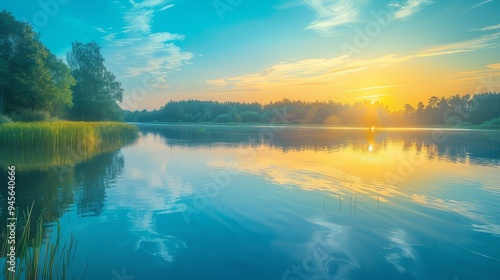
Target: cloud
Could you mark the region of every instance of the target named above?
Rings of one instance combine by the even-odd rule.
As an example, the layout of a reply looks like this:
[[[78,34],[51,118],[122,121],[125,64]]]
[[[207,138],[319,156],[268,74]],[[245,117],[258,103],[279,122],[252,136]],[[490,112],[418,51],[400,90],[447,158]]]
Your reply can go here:
[[[366,0],[304,0],[300,1],[296,0],[289,0],[289,1],[273,7],[279,10],[293,8],[299,6],[305,6],[315,12],[317,19],[310,23],[306,28],[325,34],[331,34],[332,30],[338,27],[354,23],[362,22],[363,20],[361,15],[362,9],[366,2]],[[405,0],[402,4],[396,3],[389,4],[389,5],[393,11],[395,19],[404,19],[418,12],[425,6],[432,4],[433,2],[429,0]]]
[[[166,5],[158,10],[159,11],[163,11],[173,7],[175,5],[173,4],[168,4],[170,5]]]
[[[386,66],[393,63],[403,62],[414,58],[429,57],[462,53],[471,52],[483,49],[490,48],[498,46],[498,40],[500,37],[500,33],[496,33],[484,36],[483,36],[469,40],[447,44],[442,45],[425,49],[416,53],[411,55],[395,57],[391,60],[388,60],[387,63],[380,66]]]
[[[156,12],[163,11],[170,8],[174,6],[173,4],[168,4],[171,0],[146,0],[142,2],[136,2],[131,0],[132,8],[124,14],[123,20],[127,23],[125,27],[124,32],[140,32],[151,33],[151,23],[152,19]]]
[[[496,63],[487,65],[482,69],[470,71],[463,71],[459,72],[452,76],[451,75],[452,80],[443,81],[449,83],[462,83],[466,81],[477,81],[478,85],[480,85],[480,90],[484,90],[486,92],[495,92],[499,90],[500,86],[500,63]]]
[[[466,10],[462,13],[460,14],[464,14],[470,11],[483,5],[493,1],[494,0],[487,0],[485,1],[484,1],[478,4],[473,6],[470,8]]]
[[[281,10],[285,9],[294,8],[300,6],[301,6],[305,3],[304,2],[303,0],[290,0],[290,1],[278,4],[273,6],[274,9]]]
[[[280,83],[293,80],[295,83],[300,79],[307,80],[308,77],[316,77],[326,75],[340,75],[355,71],[361,71],[362,68],[347,64],[348,56],[341,56],[335,58],[327,59],[323,58],[317,59],[306,59],[298,61],[292,60],[288,60],[269,67],[258,73],[229,78],[224,78],[206,81],[208,84],[219,87],[223,86],[234,85],[239,87],[244,86],[252,86],[261,83]]]
[[[389,5],[394,8],[395,8],[394,14],[394,18],[397,19],[404,19],[416,13],[421,10],[424,6],[434,3],[428,0],[408,0],[402,4],[400,4],[394,3]]]
[[[304,0],[302,3],[315,12],[317,16],[317,20],[308,25],[306,29],[310,29],[321,32],[329,32],[333,28],[343,25],[359,21],[360,8],[364,3],[366,1],[352,0]]]
[[[110,33],[102,37],[105,41],[111,41],[115,39],[117,34],[115,33]]]
[[[500,69],[500,63],[495,63],[497,64],[493,64],[487,65],[488,68],[493,69]]]
[[[478,29],[474,29],[468,31],[489,31],[493,30],[500,29],[500,24],[496,24],[498,25],[486,26]]]
[[[131,7],[127,8],[123,16],[123,24],[121,31],[108,34],[102,38],[108,43],[103,49],[109,66],[118,77],[125,78],[139,77],[140,75],[147,74],[155,76],[155,81],[159,83],[156,87],[168,88],[169,87],[166,83],[166,77],[174,71],[179,69],[184,65],[189,64],[194,54],[182,50],[175,42],[184,40],[185,35],[166,32],[152,32],[152,21],[155,14],[173,7],[173,4],[169,4],[170,0],[146,0],[141,2],[130,0]]]
[[[251,74],[226,78],[220,78],[206,81],[209,85],[220,88],[223,87],[228,87],[233,90],[254,90],[268,85],[281,86],[298,86],[307,84],[326,85],[331,85],[339,82],[339,78],[342,76],[366,70],[371,67],[384,67],[392,64],[404,62],[413,59],[470,52],[497,46],[500,33],[496,33],[469,40],[427,48],[413,54],[407,55],[392,54],[370,59],[352,59],[347,55],[331,58],[326,58],[306,59],[297,61],[293,60],[284,61],[266,68],[259,72]]]
[[[106,33],[106,32],[103,28],[96,26],[94,26],[94,29],[101,33]]]
[[[295,86],[314,85],[318,86],[323,85],[334,85],[339,84],[339,80],[342,76],[352,74],[363,71],[371,67],[375,67],[392,62],[398,58],[394,55],[390,55],[373,59],[361,60],[354,60],[346,55],[332,58],[306,59],[298,61],[292,60],[288,60],[269,67],[257,73],[227,78],[222,78],[205,81],[210,85],[216,87],[228,87],[234,90],[253,90],[267,86]]]
[[[316,12],[319,18],[319,19],[308,26],[308,28],[315,29],[321,29],[335,27],[335,26],[343,24],[357,21],[357,17],[359,12],[356,8],[355,1],[349,0],[339,0],[335,1],[321,0],[306,0],[305,3],[308,7]]]
[[[365,91],[370,91],[376,89],[383,89],[392,87],[389,85],[385,85],[387,86],[376,86],[361,88],[344,91],[347,92]],[[372,95],[368,96],[358,97],[356,98],[369,98],[373,97],[386,96],[386,94],[380,94],[378,95]]]
[[[151,22],[154,12],[153,10],[135,9],[130,10],[132,11],[127,12],[123,19],[126,23],[124,30],[125,33],[132,32],[137,32],[146,33],[146,34],[151,32]]]
[[[498,44],[498,40],[500,37],[500,33],[496,33],[484,36],[483,36],[469,40],[448,44],[435,47],[422,51],[417,55],[420,57],[433,56],[447,54],[451,54],[465,52],[469,52],[487,48],[497,46]]]

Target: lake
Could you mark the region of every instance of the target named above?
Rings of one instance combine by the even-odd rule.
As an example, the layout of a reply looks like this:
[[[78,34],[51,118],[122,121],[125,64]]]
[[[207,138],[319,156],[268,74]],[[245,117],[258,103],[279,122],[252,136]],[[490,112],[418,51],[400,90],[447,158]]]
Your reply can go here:
[[[65,238],[74,232],[78,241],[77,253],[72,269],[73,276],[88,279],[210,279],[231,280],[260,279],[500,279],[500,131],[423,129],[339,128],[304,126],[269,126],[137,124],[141,132],[138,140],[115,151],[97,155],[90,159],[70,165],[18,171],[16,200],[19,207],[26,207],[35,201],[34,212],[39,214],[45,209],[49,230],[59,221]],[[2,219],[6,218],[6,190],[1,188]],[[2,169],[1,182],[6,182],[6,172]]]

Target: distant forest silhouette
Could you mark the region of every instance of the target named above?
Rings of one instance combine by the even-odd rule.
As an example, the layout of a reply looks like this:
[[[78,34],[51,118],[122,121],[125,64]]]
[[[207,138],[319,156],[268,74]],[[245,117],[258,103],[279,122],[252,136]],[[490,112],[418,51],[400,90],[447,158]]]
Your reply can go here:
[[[457,95],[441,98],[434,96],[428,99],[427,104],[419,102],[416,108],[407,103],[401,110],[391,111],[388,106],[378,102],[373,104],[368,101],[346,104],[330,101],[317,101],[313,102],[297,101],[286,99],[276,102],[272,102],[264,105],[259,103],[224,102],[191,100],[181,101],[170,101],[159,110],[147,111],[125,111],[124,117],[126,122],[179,122],[190,123],[203,122],[226,123],[265,123],[298,124],[353,125],[445,125],[452,126],[483,125],[487,126],[500,125],[500,93],[483,93],[472,95]]]

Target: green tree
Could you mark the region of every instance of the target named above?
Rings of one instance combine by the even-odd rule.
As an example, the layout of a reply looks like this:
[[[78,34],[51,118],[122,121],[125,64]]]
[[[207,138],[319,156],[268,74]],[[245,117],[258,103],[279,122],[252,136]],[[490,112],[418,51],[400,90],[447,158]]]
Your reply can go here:
[[[100,46],[94,41],[86,44],[79,42],[72,43],[72,50],[67,53],[67,61],[73,76],[76,80],[76,84],[73,88],[73,101],[74,105],[71,112],[72,118],[86,121],[105,120],[119,120],[121,112],[117,107],[116,101],[122,101],[123,95],[123,91],[121,83],[117,81],[113,73],[107,70],[104,64],[105,61],[100,52]]]
[[[46,98],[40,101],[43,107],[53,112],[57,112],[57,115],[61,115],[67,108],[71,108],[73,104],[73,94],[70,88],[76,84],[75,78],[74,79],[68,66],[64,63],[62,59],[58,58],[53,54],[49,52],[47,59],[47,64],[52,80],[55,90],[47,91]]]
[[[75,82],[67,66],[44,46],[39,39],[39,35],[34,32],[30,24],[16,20],[10,12],[2,11],[0,15],[0,111],[9,114],[14,114],[29,110],[29,111],[42,110],[54,112],[60,112],[72,105],[72,93],[70,88]]]
[[[403,114],[405,118],[405,120],[409,123],[413,123],[414,121],[415,115],[415,111],[416,111],[414,107],[409,104],[405,104],[404,107]]]
[[[208,111],[204,113],[203,117],[203,121],[207,122],[212,121],[212,117],[210,112]]]
[[[437,103],[438,103],[440,99],[438,97],[434,96],[432,96],[432,97],[428,99],[428,103],[427,108],[435,108],[437,107]]]
[[[252,111],[245,111],[240,114],[242,123],[243,122],[260,122],[262,117],[261,116],[258,112]]]
[[[215,118],[215,122],[222,123],[228,123],[233,121],[233,120],[230,114],[228,113],[220,115],[219,115]]]

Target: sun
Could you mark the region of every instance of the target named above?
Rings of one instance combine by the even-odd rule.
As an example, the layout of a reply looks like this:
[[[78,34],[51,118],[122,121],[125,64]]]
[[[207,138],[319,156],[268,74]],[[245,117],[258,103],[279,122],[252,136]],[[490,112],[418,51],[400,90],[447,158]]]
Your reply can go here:
[[[370,101],[370,104],[374,105],[375,103],[375,101]]]

